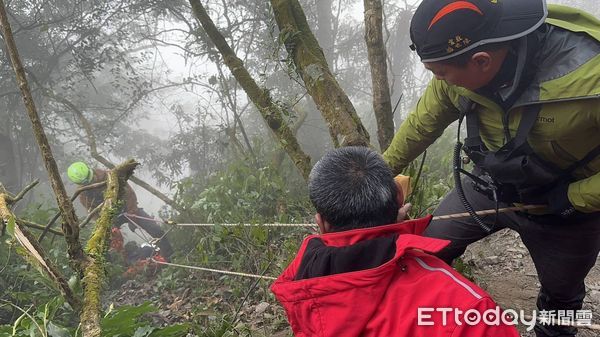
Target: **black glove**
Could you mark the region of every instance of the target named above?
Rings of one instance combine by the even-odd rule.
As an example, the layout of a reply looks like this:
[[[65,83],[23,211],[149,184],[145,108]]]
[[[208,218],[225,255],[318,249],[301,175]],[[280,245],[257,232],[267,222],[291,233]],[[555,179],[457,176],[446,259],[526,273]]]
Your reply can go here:
[[[547,197],[548,208],[552,213],[560,216],[564,218],[568,218],[578,213],[574,207],[571,203],[568,197],[568,188],[570,183],[568,181],[564,181],[558,183],[553,189],[548,192]]]

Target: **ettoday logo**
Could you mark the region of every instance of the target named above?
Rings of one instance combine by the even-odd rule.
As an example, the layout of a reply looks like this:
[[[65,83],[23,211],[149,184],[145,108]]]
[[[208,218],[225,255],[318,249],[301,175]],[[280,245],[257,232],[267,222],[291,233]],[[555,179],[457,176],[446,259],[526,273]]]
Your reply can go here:
[[[527,326],[526,331],[532,331],[536,324],[545,325],[584,326],[590,326],[592,321],[592,312],[589,310],[549,310],[533,311],[531,315],[527,315],[523,309],[519,311],[510,309],[504,310],[498,307],[482,311],[471,309],[464,311],[457,308],[418,308],[418,320],[417,324],[420,326],[432,326],[441,324],[442,326],[453,325],[460,326],[465,325],[472,326],[484,324],[490,326],[495,326],[506,325],[508,326],[521,325]]]

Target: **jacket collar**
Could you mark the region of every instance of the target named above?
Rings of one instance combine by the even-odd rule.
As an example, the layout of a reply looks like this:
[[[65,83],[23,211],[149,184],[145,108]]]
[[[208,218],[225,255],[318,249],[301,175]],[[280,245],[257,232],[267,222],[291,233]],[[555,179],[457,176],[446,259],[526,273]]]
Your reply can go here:
[[[296,257],[273,284],[272,291],[288,300],[299,300],[328,293],[339,291],[346,287],[358,287],[370,285],[393,273],[396,267],[397,261],[403,257],[409,249],[417,249],[429,253],[436,253],[448,245],[450,241],[430,238],[420,236],[431,221],[432,215],[423,218],[405,221],[401,223],[371,228],[319,235],[312,235],[305,238]],[[391,260],[376,268],[294,281],[309,241],[314,238],[319,238],[328,246],[340,247],[354,244],[361,241],[395,234],[399,234],[396,244],[396,254]],[[330,286],[326,287],[321,286],[323,279],[327,279]],[[350,277],[353,282],[348,282]],[[313,289],[309,293],[308,289]]]
[[[423,237],[421,236],[431,221],[432,215],[422,218],[409,220],[399,223],[375,227],[323,234],[310,235],[304,239],[298,255],[302,255],[308,242],[312,239],[317,237],[322,240],[325,245],[329,246],[338,247],[352,245],[358,242],[384,236],[396,234],[400,234],[397,248],[403,248],[402,250],[410,248],[418,249],[435,253],[444,247],[431,247],[432,242],[439,243],[440,240]]]

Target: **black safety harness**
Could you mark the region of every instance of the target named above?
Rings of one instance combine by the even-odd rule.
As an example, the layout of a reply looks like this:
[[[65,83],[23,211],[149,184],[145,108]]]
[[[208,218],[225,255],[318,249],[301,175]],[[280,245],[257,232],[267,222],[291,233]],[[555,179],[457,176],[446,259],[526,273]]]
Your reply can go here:
[[[462,187],[461,174],[468,176],[472,181],[475,190],[485,195],[496,203],[497,210],[499,202],[533,204],[545,202],[544,195],[560,182],[569,182],[574,181],[572,174],[575,170],[586,165],[600,155],[600,145],[595,148],[584,157],[567,168],[562,169],[538,156],[527,141],[528,136],[538,118],[542,105],[536,104],[524,107],[520,123],[515,136],[511,137],[508,127],[508,113],[503,121],[506,140],[505,144],[497,151],[490,151],[481,139],[479,127],[479,116],[475,110],[476,104],[466,97],[460,97],[459,102],[459,110],[460,114],[457,141],[454,151],[454,179],[458,195],[465,208],[471,215],[477,224],[489,233],[492,229],[475,212],[473,208],[466,198]],[[477,175],[463,169],[464,161],[461,157],[461,148],[482,173]],[[460,141],[460,132],[462,121],[466,117],[467,135],[464,146]]]

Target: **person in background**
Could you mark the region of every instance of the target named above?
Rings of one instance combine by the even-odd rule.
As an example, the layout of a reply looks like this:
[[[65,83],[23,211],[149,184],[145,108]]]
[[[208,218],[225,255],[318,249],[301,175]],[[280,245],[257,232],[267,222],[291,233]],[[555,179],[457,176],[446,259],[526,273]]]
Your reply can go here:
[[[143,209],[138,207],[136,194],[131,186],[126,184],[124,194],[124,203],[121,214],[115,218],[115,226],[117,227],[126,222],[129,224],[129,229],[133,232],[140,229],[146,232],[153,238],[158,239],[163,237],[165,233],[157,222],[153,220]],[[93,169],[84,162],[74,162],[69,167],[67,171],[68,178],[74,183],[80,186],[86,186],[102,182],[106,180],[108,171],[97,168]],[[90,212],[100,205],[104,200],[105,185],[83,191],[79,196],[80,203]],[[159,252],[162,257],[167,258],[172,255],[173,250],[167,238],[163,238],[158,244]]]

